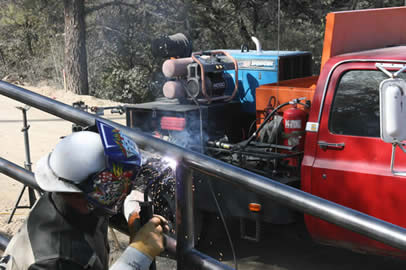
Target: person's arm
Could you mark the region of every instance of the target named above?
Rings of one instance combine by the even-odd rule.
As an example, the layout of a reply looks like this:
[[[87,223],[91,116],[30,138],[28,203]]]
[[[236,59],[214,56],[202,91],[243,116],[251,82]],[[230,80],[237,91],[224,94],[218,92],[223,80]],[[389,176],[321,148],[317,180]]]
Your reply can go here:
[[[148,270],[152,260],[164,250],[163,231],[168,229],[167,221],[162,217],[158,216],[154,216],[151,220],[142,227],[139,231],[134,234],[130,228],[130,244],[119,258],[109,270]]]
[[[135,248],[128,246],[121,256],[118,259],[109,270],[148,270],[150,265],[152,261],[150,257],[147,256]]]

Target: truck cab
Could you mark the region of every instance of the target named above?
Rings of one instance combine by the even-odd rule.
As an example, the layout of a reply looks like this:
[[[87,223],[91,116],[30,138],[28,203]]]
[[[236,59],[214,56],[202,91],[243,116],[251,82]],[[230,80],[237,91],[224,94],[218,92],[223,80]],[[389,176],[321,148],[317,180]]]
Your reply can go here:
[[[406,45],[386,48],[377,49],[345,54],[333,57],[328,60],[323,68],[319,78],[308,123],[305,147],[305,153],[302,165],[302,189],[310,193],[406,228],[406,216],[400,214],[406,207],[406,200],[404,194],[406,187],[406,177],[392,175],[390,168],[391,160],[391,144],[385,143],[380,137],[380,109],[379,86],[389,76],[377,68],[377,63],[393,73],[406,65]],[[394,255],[401,252],[380,243],[310,216],[305,216],[306,224],[309,231],[316,240],[329,244],[349,247],[356,250],[364,250]],[[406,171],[406,155],[397,149],[397,169]],[[398,77],[406,79],[406,73],[401,73]]]

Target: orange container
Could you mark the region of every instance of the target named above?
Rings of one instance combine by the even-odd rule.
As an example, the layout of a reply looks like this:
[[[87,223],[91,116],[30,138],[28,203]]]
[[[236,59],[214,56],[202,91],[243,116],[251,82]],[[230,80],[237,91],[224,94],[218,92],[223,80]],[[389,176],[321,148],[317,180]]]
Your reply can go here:
[[[322,69],[327,60],[332,57],[337,55],[359,51],[388,47],[389,46],[406,44],[406,32],[403,27],[398,27],[404,25],[406,13],[406,7],[394,7],[392,8],[385,8],[362,10],[355,10],[329,13],[326,18],[326,22],[321,68]]]
[[[270,105],[277,106],[281,104],[289,101],[296,98],[304,97],[307,99],[300,102],[304,103],[308,100],[312,101],[316,87],[318,76],[312,76],[303,78],[281,81],[278,83],[267,84],[259,86],[256,90],[256,113],[257,119],[262,119],[256,123],[259,125],[261,123],[265,115],[265,111],[268,110]],[[291,106],[287,106],[279,110],[282,112]],[[271,100],[275,100],[277,104],[273,104]],[[303,106],[298,105],[300,109],[304,109]]]

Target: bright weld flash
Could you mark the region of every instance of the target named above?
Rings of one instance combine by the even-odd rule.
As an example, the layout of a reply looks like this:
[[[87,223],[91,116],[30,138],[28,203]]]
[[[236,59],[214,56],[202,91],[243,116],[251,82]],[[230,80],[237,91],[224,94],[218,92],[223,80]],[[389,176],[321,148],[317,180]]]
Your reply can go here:
[[[175,170],[177,166],[177,161],[174,159],[168,156],[165,156],[163,159],[163,161],[167,163],[169,167],[171,167],[172,170]]]

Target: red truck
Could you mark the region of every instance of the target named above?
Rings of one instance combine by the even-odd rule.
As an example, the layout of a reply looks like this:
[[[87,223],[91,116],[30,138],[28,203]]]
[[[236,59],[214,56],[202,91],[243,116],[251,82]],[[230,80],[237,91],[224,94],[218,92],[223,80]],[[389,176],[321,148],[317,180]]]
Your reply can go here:
[[[403,107],[405,100],[406,33],[401,26],[406,16],[406,7],[330,13],[327,17],[321,71],[319,76],[301,77],[257,86],[255,96],[255,116],[240,109],[238,100],[227,97],[221,88],[226,86],[230,75],[234,82],[245,78],[238,78],[226,53],[224,57],[200,54],[188,60],[182,68],[193,70],[192,86],[181,100],[162,100],[150,103],[126,106],[127,125],[152,133],[156,136],[177,143],[189,139],[196,139],[188,131],[195,130],[205,154],[269,177],[273,179],[397,225],[406,227],[406,195],[406,157],[404,148],[406,117]],[[218,183],[213,182],[225,215],[236,216],[241,219],[241,235],[246,238],[259,239],[261,222],[286,223],[293,221],[295,213],[257,195]],[[332,224],[310,216],[305,216],[305,223],[312,237],[319,242],[355,250],[404,257],[405,253]],[[200,175],[195,175],[197,205],[204,210],[214,211],[214,207]],[[207,76],[203,70],[206,64],[212,68],[218,88],[200,90],[199,77]],[[171,93],[172,98],[180,98],[179,91],[189,86],[185,83],[179,83]],[[282,59],[277,62],[254,62],[258,66],[283,64]],[[247,64],[247,60],[236,59],[240,68]],[[177,70],[175,82],[185,80]],[[253,222],[253,232],[248,233],[249,222]],[[228,73],[221,69],[227,66],[232,70]],[[255,76],[261,77],[261,72]]]
[[[406,228],[406,218],[402,213],[406,206],[404,191],[406,187],[406,176],[396,175],[391,171],[392,145],[383,141],[380,137],[380,113],[383,109],[380,105],[380,83],[389,78],[380,68],[395,72],[400,70],[406,66],[406,45],[406,32],[402,30],[397,31],[393,26],[400,24],[406,14],[406,8],[387,9],[329,14],[327,18],[323,64],[316,88],[307,124],[304,156],[301,169],[301,184],[302,190]],[[313,238],[330,244],[380,253],[405,256],[401,252],[377,242],[312,217],[305,216],[306,225]],[[398,170],[406,171],[406,156],[397,148],[396,153],[396,165]],[[406,75],[403,71],[398,77],[406,79]],[[406,126],[406,118],[402,118],[402,124]]]

